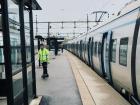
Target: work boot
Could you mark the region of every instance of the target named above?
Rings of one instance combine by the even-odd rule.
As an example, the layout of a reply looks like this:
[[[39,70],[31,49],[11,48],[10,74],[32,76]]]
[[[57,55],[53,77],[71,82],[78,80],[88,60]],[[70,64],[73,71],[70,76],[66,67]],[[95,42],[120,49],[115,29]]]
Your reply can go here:
[[[49,77],[49,75],[48,74],[44,74],[45,77]]]
[[[40,77],[44,79],[45,79],[45,75],[44,74]]]

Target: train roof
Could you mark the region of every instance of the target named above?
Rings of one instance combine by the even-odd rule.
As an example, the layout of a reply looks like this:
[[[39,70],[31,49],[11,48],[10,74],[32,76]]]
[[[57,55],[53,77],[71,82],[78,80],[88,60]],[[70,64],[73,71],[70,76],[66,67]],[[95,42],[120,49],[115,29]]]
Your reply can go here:
[[[131,11],[140,7],[140,0],[133,0],[129,2],[118,12],[117,16],[118,14],[118,16],[121,15],[125,14]]]
[[[104,22],[91,29],[92,30],[88,33],[90,33],[99,28],[105,25],[118,18],[126,14],[139,8],[140,6],[140,0],[136,0],[138,1],[132,1],[128,3],[118,12],[117,11],[117,15],[113,16],[112,17],[108,19]]]

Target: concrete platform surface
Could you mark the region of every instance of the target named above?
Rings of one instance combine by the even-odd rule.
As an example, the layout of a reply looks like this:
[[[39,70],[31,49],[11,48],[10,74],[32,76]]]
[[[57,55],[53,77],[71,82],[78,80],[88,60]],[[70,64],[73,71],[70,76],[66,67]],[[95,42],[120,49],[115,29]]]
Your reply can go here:
[[[73,71],[74,71],[76,79],[77,79],[76,81],[81,82],[81,80],[79,81],[79,76],[81,77],[86,86],[88,90],[88,94],[84,94],[84,96],[83,95],[83,91],[80,91],[81,96],[86,97],[88,97],[91,99],[89,100],[85,98],[85,99],[82,98],[83,103],[86,103],[82,105],[92,105],[90,104],[97,105],[129,105],[131,104],[127,101],[115,90],[104,80],[99,76],[89,67],[78,58],[72,54],[68,52],[66,52],[66,56],[68,57],[68,61],[69,60]],[[81,84],[77,83],[79,88],[80,86],[81,88]],[[86,96],[87,95],[89,96]]]
[[[77,87],[75,79],[72,72],[71,68],[67,59],[65,55],[64,57],[64,54],[59,54],[58,56],[54,57],[52,53],[50,63],[48,66],[48,69],[49,77],[50,78],[44,79],[41,78],[42,72],[42,67],[39,68],[37,64],[36,71],[37,89],[37,94],[43,96],[45,96],[47,100],[48,104],[49,105],[82,105],[81,97],[80,97],[78,88]]]

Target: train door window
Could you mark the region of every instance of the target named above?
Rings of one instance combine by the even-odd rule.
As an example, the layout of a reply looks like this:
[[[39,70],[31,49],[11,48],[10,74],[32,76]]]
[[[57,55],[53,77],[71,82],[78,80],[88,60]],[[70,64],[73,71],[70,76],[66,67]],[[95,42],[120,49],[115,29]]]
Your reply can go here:
[[[86,42],[84,42],[84,51],[86,51]]]
[[[91,38],[89,38],[88,43],[87,49],[88,51],[88,55],[90,52],[90,48]]]
[[[82,49],[82,39],[80,42],[80,52]]]
[[[95,42],[94,51],[95,57],[97,54],[97,42]]]
[[[93,45],[94,52],[94,56],[96,52],[96,50],[95,52],[96,46],[95,42],[96,43],[95,41],[94,43],[94,47]]]
[[[111,55],[111,61],[115,63],[116,61],[116,48],[117,40],[115,39],[113,39],[111,43],[111,52],[112,50]]]
[[[93,56],[94,46],[94,41],[92,37],[92,46],[91,44],[92,48],[91,46],[92,50],[92,54]]]
[[[79,52],[79,45],[80,45],[78,41],[77,44],[77,48]]]
[[[99,42],[98,45],[98,54],[101,54],[101,42]]]
[[[127,66],[127,57],[128,43],[128,38],[122,38],[120,41],[119,54],[119,63],[124,66]]]

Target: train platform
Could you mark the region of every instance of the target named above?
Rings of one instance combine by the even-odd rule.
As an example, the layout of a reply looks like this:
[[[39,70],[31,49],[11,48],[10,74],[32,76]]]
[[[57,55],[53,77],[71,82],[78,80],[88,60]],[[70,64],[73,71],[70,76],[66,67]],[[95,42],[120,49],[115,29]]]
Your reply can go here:
[[[115,90],[104,80],[94,72],[94,71],[75,56],[67,51],[64,51],[64,53],[61,53],[57,56],[56,57],[51,54],[51,61],[49,65],[48,66],[49,78],[43,79],[41,78],[42,72],[42,68],[37,65],[36,66],[36,73],[37,91],[37,95],[40,96],[44,96],[42,97],[47,101],[39,105],[129,105],[131,104],[127,101]],[[40,102],[42,98],[39,97]],[[38,104],[33,104],[36,105]]]

